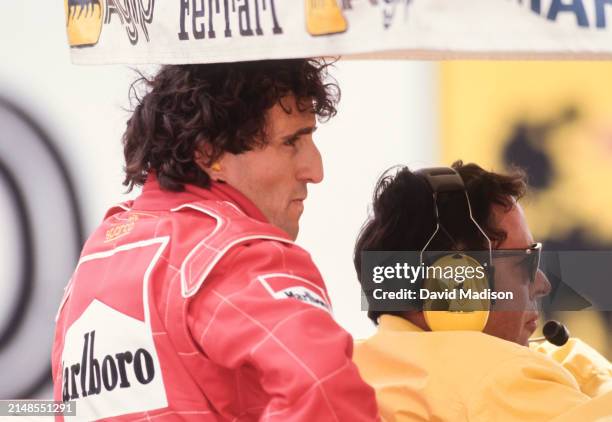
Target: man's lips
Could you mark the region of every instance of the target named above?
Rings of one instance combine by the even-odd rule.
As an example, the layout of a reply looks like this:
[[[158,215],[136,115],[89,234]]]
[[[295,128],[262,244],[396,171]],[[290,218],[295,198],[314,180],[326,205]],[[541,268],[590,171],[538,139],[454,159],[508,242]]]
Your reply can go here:
[[[292,199],[290,203],[295,205],[301,210],[305,209],[304,208],[304,202],[305,198],[300,198],[298,199]]]

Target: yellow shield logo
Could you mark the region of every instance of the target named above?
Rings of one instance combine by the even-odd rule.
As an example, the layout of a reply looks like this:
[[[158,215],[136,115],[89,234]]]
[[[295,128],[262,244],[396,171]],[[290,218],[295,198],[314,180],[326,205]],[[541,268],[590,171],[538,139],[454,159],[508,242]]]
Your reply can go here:
[[[92,46],[98,42],[102,28],[103,18],[103,11],[102,2],[105,0],[64,0],[66,17],[66,26],[69,44],[72,47]]]
[[[347,31],[348,24],[340,8],[335,0],[306,0],[306,26],[309,34],[315,36],[336,34]]]

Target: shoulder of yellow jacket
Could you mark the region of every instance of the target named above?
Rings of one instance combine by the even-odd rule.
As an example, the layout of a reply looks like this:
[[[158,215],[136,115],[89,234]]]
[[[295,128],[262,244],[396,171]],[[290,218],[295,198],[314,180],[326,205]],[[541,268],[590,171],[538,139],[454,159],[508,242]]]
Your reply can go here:
[[[485,376],[506,362],[519,357],[529,358],[534,356],[538,359],[547,357],[526,347],[479,332],[463,331],[427,332],[395,331],[378,331],[374,336],[364,340],[360,340],[355,343],[355,356],[358,361],[367,360],[367,365],[375,365],[378,360],[392,360],[438,372],[447,372],[461,378],[467,378],[474,380]]]

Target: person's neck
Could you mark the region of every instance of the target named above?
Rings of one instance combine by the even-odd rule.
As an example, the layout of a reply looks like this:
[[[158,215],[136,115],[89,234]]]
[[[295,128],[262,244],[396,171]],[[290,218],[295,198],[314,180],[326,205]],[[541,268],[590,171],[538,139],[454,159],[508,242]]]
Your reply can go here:
[[[431,331],[428,325],[425,320],[423,312],[419,311],[407,311],[402,314],[402,317],[409,321],[418,327],[425,331]]]

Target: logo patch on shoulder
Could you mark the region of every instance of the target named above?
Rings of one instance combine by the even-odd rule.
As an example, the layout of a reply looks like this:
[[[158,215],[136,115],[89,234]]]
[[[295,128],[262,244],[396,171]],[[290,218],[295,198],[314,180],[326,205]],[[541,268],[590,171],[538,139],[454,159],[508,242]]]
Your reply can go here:
[[[258,277],[258,280],[271,296],[278,300],[285,299],[296,299],[307,304],[323,309],[331,313],[332,310],[330,301],[326,291],[316,284],[304,278],[298,276],[287,274],[267,274]]]

